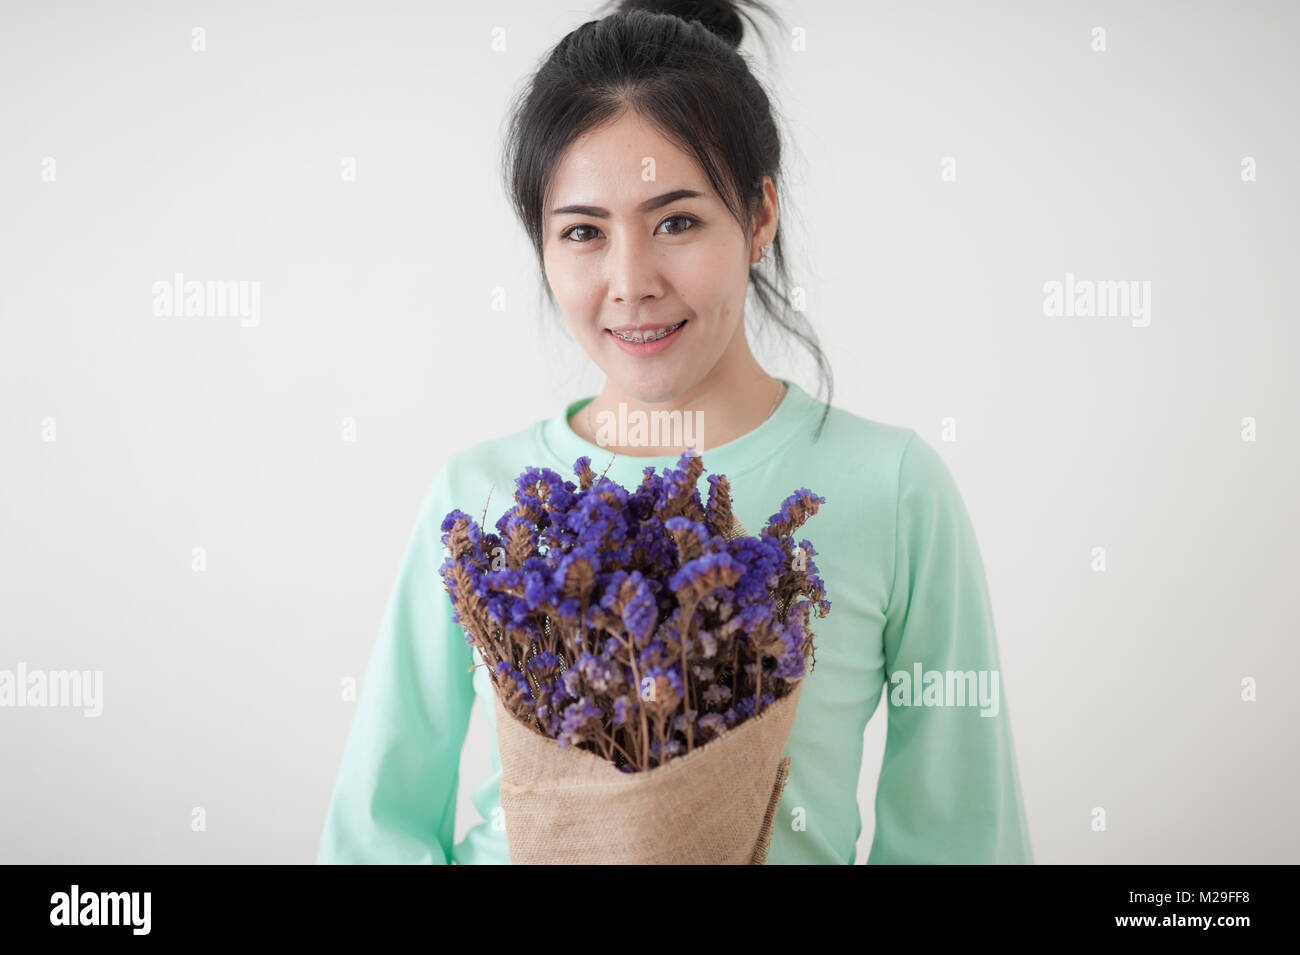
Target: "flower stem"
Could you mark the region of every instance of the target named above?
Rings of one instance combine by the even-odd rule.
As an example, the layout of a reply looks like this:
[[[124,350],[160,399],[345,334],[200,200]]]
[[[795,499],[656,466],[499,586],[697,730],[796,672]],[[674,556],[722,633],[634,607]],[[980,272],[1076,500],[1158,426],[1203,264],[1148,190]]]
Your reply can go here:
[[[640,676],[636,662],[636,649],[631,637],[625,642],[619,634],[615,633],[616,637],[629,648],[629,656],[634,678],[635,691],[638,697],[638,706],[642,735],[642,762],[638,768],[643,771],[648,768],[649,756],[649,730],[647,717],[645,711],[644,700],[641,696]]]
[[[697,601],[692,600],[688,606],[684,626],[679,627],[679,635],[681,646],[683,690],[685,702],[685,714],[687,749],[688,753],[693,749],[693,730],[691,716],[691,676],[687,661],[686,645],[687,637]]]

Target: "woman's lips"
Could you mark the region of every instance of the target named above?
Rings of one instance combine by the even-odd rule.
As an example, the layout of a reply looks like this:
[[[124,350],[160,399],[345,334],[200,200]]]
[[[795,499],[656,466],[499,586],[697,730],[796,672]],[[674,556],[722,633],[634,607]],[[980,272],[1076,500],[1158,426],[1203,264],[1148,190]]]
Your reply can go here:
[[[617,335],[611,330],[606,330],[616,345],[627,353],[638,356],[646,356],[656,354],[667,348],[684,330],[688,320],[684,320],[675,330],[660,339],[643,343],[635,343],[627,341]]]

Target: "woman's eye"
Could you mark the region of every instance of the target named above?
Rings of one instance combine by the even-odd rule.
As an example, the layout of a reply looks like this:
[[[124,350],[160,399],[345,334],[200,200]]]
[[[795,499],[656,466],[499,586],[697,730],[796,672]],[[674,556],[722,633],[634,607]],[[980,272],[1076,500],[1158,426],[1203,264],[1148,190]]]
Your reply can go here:
[[[698,224],[698,220],[689,215],[679,214],[665,219],[661,225],[676,221],[686,223],[685,227],[674,230],[670,230],[668,234],[679,234],[692,228]]]
[[[561,239],[568,239],[576,232],[589,229],[595,231],[594,227],[583,225],[576,225],[570,227],[562,232]],[[579,238],[572,240],[581,244],[591,240]]]
[[[560,238],[582,244],[586,243],[599,236],[601,230],[589,225],[573,225],[562,231]],[[660,223],[661,227],[670,223],[680,223],[675,229],[671,227],[663,234],[676,235],[694,228],[699,225],[699,220],[692,216],[684,214],[678,214],[667,218]]]

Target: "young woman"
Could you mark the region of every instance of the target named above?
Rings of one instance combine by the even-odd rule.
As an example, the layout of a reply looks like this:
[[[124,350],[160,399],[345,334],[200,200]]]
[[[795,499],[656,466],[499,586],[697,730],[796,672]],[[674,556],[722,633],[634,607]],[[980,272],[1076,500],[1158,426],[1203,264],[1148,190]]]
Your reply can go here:
[[[440,580],[442,518],[455,507],[477,512],[491,486],[508,489],[526,466],[547,466],[570,478],[578,457],[629,489],[640,483],[644,468],[675,466],[686,441],[702,453],[706,472],[729,476],[736,515],[753,534],[791,492],[806,486],[827,500],[803,530],[814,543],[832,612],[814,622],[817,663],[805,682],[787,753],[792,759],[769,850],[768,863],[853,863],[862,824],[857,797],[865,727],[884,694],[887,740],[876,800],[870,863],[1032,863],[986,580],[971,523],[949,472],[935,450],[914,431],[861,418],[817,401],[793,381],[771,376],[754,359],[747,336],[745,303],[751,289],[763,315],[810,350],[827,379],[830,372],[814,333],[788,303],[788,278],[779,229],[780,140],[768,98],[738,51],[744,25],[732,3],[632,2],[573,31],[556,46],[516,106],[507,143],[506,172],[513,202],[537,252],[543,283],[578,343],[605,374],[604,388],[528,428],[451,455],[426,496],[374,650],[325,825],[318,862],[507,863],[508,842],[498,798],[500,766],[493,728],[492,775],[472,795],[484,820],[453,845],[460,752],[475,698],[491,726],[493,690],[477,652],[466,644]],[[648,411],[680,412],[691,433],[656,434],[635,424]],[[511,505],[507,494],[487,520]]]

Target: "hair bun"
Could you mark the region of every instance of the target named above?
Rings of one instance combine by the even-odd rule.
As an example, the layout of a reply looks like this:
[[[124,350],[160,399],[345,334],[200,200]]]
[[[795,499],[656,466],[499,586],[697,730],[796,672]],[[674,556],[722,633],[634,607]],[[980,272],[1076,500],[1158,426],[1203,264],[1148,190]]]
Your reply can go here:
[[[744,25],[736,5],[728,0],[623,0],[618,7],[619,12],[636,9],[676,16],[684,20],[698,22],[726,41],[734,48],[738,48],[743,37]]]

